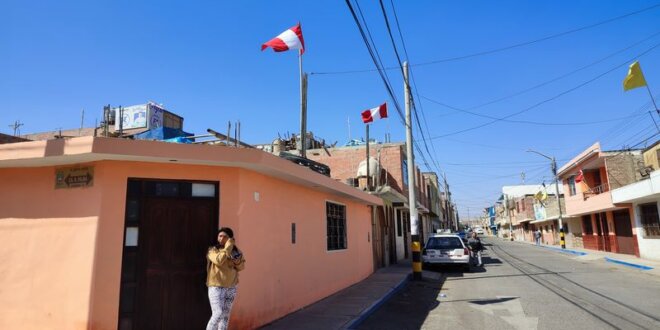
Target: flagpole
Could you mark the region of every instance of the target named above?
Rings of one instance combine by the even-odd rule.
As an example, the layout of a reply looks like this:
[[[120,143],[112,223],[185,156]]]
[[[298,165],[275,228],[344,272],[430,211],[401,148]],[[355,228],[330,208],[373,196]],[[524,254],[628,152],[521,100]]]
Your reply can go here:
[[[645,84],[647,85],[645,85],[651,99],[657,114],[660,115],[660,110],[656,104],[655,100],[651,91],[648,85],[648,83]]]
[[[371,191],[370,186],[370,162],[369,137],[369,124],[366,124],[366,172],[366,176],[367,178],[366,183],[367,191]]]
[[[303,74],[302,53],[302,49],[299,49],[299,63],[300,85],[300,132],[300,142],[299,151],[301,157],[306,158],[306,147],[305,143],[306,139],[306,120],[305,93],[305,83]]]

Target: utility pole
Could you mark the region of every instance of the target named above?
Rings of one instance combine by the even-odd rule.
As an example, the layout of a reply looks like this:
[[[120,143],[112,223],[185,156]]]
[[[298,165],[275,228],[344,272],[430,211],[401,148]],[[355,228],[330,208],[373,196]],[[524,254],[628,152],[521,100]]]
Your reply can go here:
[[[505,197],[505,209],[506,209],[509,221],[509,233],[510,241],[513,241],[513,229],[512,222],[511,211],[509,208],[509,200],[508,195],[504,195]]]
[[[450,222],[449,203],[448,199],[449,197],[449,190],[447,182],[445,173],[444,172],[442,173],[443,177],[445,193],[445,209],[446,223],[449,228],[450,226]]]
[[[409,200],[412,256],[413,280],[422,280],[421,248],[419,232],[417,221],[418,219],[418,211],[416,207],[415,184],[415,167],[414,163],[412,130],[411,109],[411,100],[408,76],[408,64],[407,61],[403,63],[405,104],[406,118],[406,135],[408,184]]]
[[[20,134],[20,132],[19,128],[24,125],[24,124],[17,120],[12,124],[8,126],[13,129],[13,136],[18,136],[17,133]]]
[[[559,179],[557,173],[557,166],[555,156],[551,157],[536,151],[530,149],[526,152],[532,152],[542,156],[550,160],[551,160],[551,167],[555,180],[555,186],[556,190],[555,194],[557,199],[558,211],[558,222],[560,234],[560,240],[561,248],[564,249],[566,248],[565,239],[565,235],[563,225],[562,212],[561,207],[561,203],[558,183]]]
[[[565,239],[565,235],[563,225],[562,213],[561,206],[561,202],[558,183],[559,180],[557,174],[557,166],[556,161],[554,157],[552,157],[552,170],[555,177],[556,196],[558,208],[558,221],[560,233],[560,244],[562,249],[566,249]]]

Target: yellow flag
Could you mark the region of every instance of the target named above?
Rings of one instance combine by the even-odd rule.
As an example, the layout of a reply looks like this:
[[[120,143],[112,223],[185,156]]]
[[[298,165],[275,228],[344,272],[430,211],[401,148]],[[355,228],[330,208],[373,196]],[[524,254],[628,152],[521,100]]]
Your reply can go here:
[[[623,85],[625,91],[639,87],[646,86],[647,84],[645,79],[638,61],[636,61],[630,65],[628,74],[624,80]]]
[[[547,199],[547,192],[545,190],[541,190],[535,194],[534,197],[536,199],[540,201],[543,201]]]

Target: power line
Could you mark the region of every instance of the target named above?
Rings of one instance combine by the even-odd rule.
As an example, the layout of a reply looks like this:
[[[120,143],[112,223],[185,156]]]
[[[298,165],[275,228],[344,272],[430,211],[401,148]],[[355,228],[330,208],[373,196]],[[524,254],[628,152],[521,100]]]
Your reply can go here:
[[[412,110],[415,116],[416,122],[422,136],[422,140],[424,147],[432,162],[438,172],[442,171],[437,161],[433,155],[437,154],[435,147],[431,141],[431,147],[433,150],[433,154],[429,151],[427,140],[424,134],[424,127],[421,125],[417,111],[417,102],[415,102],[416,98],[411,97],[412,103]],[[386,25],[386,28],[398,61],[403,73],[403,69],[401,60],[391,29],[385,8],[382,0],[379,0],[380,5]],[[396,11],[392,0],[390,1],[401,43],[407,60],[410,60],[407,50]],[[410,75],[417,98],[419,97],[418,89],[416,83],[415,77],[412,70],[409,68]],[[430,132],[423,108],[423,106],[420,101],[420,110],[422,113],[427,133],[430,138]],[[411,92],[410,85],[406,82],[405,88],[408,89],[410,95],[413,96]],[[426,164],[429,169],[431,168]],[[424,158],[423,153],[422,156]]]
[[[504,120],[531,110],[576,90],[589,84],[631,62],[635,59],[640,57],[650,52],[659,46],[660,44],[656,44],[647,50],[624,62],[600,74],[595,77],[553,96],[521,110],[503,117],[493,120],[483,124],[457,131],[433,137],[430,139],[436,139],[463,133],[484,127],[500,121]]]
[[[626,119],[633,118],[645,115],[645,113],[639,114],[623,117],[614,118],[603,120],[584,122],[562,123],[553,123],[541,122],[522,120],[511,120],[503,118],[495,117],[474,112],[471,111],[449,106],[438,101],[429,98],[425,96],[420,96],[423,98],[433,103],[441,105],[457,111],[480,117],[485,118],[506,122],[515,123],[536,125],[543,126],[578,126],[599,124],[617,121],[620,121]]]
[[[650,36],[643,39],[607,55],[595,61],[566,73],[553,78],[517,92],[488,101],[484,103],[473,106],[464,110],[456,107],[454,107],[438,101],[433,101],[438,104],[459,112],[465,112],[470,110],[474,110],[518,96],[539,88],[560,80],[593,66],[602,62],[619,54],[635,47],[659,35],[660,35],[660,31],[654,33]]]
[[[564,36],[589,29],[606,24],[632,16],[660,7],[660,3],[632,12],[601,21],[596,23],[565,31],[548,36],[532,40],[511,45],[493,49],[460,56],[452,57],[414,64],[410,66],[421,66],[448,62],[462,60],[470,58],[492,54],[512,49],[526,46]],[[359,70],[336,71],[320,72],[313,72],[309,74],[313,75],[346,74],[372,72],[377,70],[371,69],[363,69]],[[390,70],[399,69],[399,67],[386,67],[382,70]]]
[[[384,84],[387,92],[394,104],[396,110],[403,125],[407,127],[403,113],[394,92],[386,72],[381,68],[383,67],[382,62],[378,53],[374,42],[372,38],[365,19],[358,2],[356,2],[356,6],[364,23],[364,30],[352,5],[349,0],[345,1],[352,15],[364,42]],[[422,152],[420,152],[422,159],[428,168],[430,168]],[[412,143],[415,148],[417,144]],[[365,28],[368,32],[365,33]],[[367,40],[367,35],[370,37]]]

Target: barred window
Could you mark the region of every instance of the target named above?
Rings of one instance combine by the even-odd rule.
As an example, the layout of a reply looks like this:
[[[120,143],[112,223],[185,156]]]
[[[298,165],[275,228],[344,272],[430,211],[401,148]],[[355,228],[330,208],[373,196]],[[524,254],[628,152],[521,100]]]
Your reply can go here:
[[[327,250],[339,250],[347,248],[346,229],[346,211],[344,205],[337,204],[330,202],[326,202],[327,233]]]
[[[656,203],[649,203],[640,205],[640,212],[642,225],[644,232],[644,237],[656,237],[660,236],[660,222],[657,205]]]

